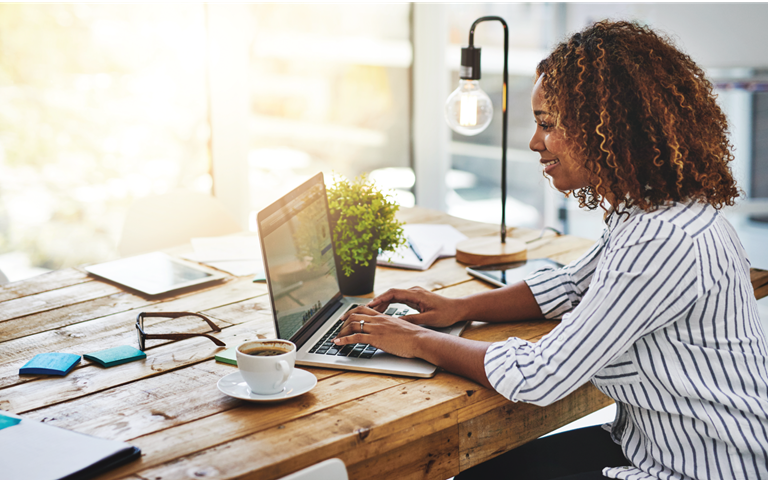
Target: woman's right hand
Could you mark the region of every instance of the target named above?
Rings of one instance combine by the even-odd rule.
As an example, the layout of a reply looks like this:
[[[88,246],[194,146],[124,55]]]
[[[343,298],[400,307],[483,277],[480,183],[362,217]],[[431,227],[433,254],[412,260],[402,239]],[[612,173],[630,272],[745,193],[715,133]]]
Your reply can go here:
[[[371,301],[367,306],[383,314],[392,302],[405,304],[421,313],[400,317],[403,319],[415,324],[436,327],[446,327],[460,321],[465,320],[462,307],[462,300],[448,298],[419,287],[413,287],[407,290],[399,289],[391,289]]]

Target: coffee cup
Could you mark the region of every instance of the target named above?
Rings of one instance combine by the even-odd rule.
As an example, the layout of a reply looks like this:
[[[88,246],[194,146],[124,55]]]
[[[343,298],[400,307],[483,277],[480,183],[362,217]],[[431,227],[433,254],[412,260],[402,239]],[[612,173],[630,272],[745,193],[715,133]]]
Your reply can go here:
[[[243,378],[253,393],[266,395],[280,393],[293,372],[295,363],[296,347],[292,342],[285,340],[271,340],[264,339],[246,342],[236,348],[237,365]]]

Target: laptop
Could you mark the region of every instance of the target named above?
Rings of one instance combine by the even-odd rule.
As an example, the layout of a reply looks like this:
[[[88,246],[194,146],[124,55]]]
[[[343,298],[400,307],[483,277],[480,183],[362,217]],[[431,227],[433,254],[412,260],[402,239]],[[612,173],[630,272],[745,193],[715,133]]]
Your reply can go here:
[[[330,218],[323,174],[319,173],[268,207],[258,213],[257,222],[277,338],[293,341],[297,347],[296,364],[301,365],[419,377],[432,377],[438,368],[429,362],[419,359],[397,357],[365,344],[337,347],[331,343],[341,326],[340,316],[355,306],[367,304],[371,299],[341,296],[331,235]],[[404,305],[392,304],[386,314],[400,316],[418,312]],[[467,322],[461,322],[438,331],[460,336]]]

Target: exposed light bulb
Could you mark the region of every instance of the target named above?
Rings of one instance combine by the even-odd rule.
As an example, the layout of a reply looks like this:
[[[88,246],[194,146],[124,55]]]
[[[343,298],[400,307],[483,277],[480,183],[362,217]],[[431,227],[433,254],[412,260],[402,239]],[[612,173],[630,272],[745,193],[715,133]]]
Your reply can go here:
[[[460,79],[459,87],[450,94],[445,105],[445,111],[446,121],[453,130],[463,135],[471,136],[479,134],[490,124],[493,116],[493,105],[487,94],[481,89],[477,80]]]

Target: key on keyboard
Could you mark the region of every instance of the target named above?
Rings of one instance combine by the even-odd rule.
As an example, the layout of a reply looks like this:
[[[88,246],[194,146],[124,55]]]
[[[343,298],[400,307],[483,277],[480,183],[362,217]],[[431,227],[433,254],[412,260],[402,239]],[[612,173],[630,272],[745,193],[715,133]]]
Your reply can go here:
[[[344,322],[340,320],[310,349],[309,353],[355,357],[360,358],[371,358],[378,349],[367,344],[352,344],[341,347],[335,345],[332,341],[337,335]],[[352,305],[347,311],[359,306],[357,305]]]

